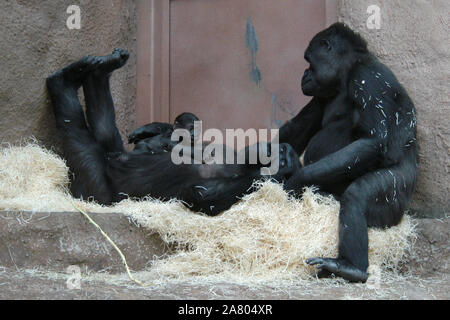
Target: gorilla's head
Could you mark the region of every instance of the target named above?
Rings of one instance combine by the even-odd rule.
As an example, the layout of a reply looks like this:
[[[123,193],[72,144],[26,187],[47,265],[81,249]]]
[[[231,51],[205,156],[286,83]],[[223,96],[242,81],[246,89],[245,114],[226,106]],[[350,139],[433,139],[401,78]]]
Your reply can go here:
[[[311,41],[305,52],[304,58],[310,64],[309,68],[305,70],[302,80],[302,90],[305,95],[323,98],[327,98],[335,96],[340,90],[343,81],[347,81],[346,77],[354,64],[357,60],[360,54],[367,54],[367,45],[364,39],[345,25],[341,23],[337,23],[318,33]]]
[[[189,130],[193,129],[194,123],[195,121],[199,121],[199,118],[195,115],[191,113],[186,112],[177,116],[174,122],[174,130],[177,129],[185,129]]]
[[[186,112],[181,114],[175,119],[173,127],[174,130],[179,129],[185,129],[189,131],[191,135],[191,141],[195,141],[197,137],[194,137],[194,123],[195,121],[199,121],[199,118],[195,115],[191,113]]]

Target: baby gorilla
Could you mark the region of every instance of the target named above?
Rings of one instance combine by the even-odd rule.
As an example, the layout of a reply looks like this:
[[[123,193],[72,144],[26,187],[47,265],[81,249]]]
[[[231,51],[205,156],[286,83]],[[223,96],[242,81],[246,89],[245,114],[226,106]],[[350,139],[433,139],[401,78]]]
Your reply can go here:
[[[134,143],[135,145],[134,152],[139,153],[144,153],[159,154],[165,152],[170,152],[178,142],[171,139],[173,131],[179,129],[185,129],[189,131],[191,136],[191,141],[194,142],[194,122],[199,120],[199,118],[193,114],[185,112],[179,115],[175,120],[173,125],[168,123],[154,122],[143,126],[133,131],[128,138],[129,143]]]

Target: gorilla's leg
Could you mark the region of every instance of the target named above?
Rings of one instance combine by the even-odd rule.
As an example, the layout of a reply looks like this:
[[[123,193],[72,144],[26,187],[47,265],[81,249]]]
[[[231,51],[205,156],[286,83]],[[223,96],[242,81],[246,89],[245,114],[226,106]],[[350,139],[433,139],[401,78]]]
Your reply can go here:
[[[368,276],[367,272],[368,264],[368,246],[367,223],[365,215],[366,205],[368,199],[366,198],[367,194],[358,189],[358,185],[355,181],[344,193],[341,199],[341,207],[339,215],[339,254],[337,259],[331,258],[314,258],[307,260],[308,264],[317,266],[320,270],[319,277],[323,277],[331,272],[352,282],[365,282]]]
[[[85,130],[87,129],[83,112],[79,101],[77,92],[88,74],[96,68],[100,64],[100,60],[96,57],[90,56],[86,56],[78,61],[62,69],[57,71],[46,79],[47,88],[52,102],[58,128],[64,132],[80,129]]]
[[[340,199],[341,203],[339,218],[339,254],[337,259],[329,258],[313,258],[306,262],[312,265],[316,265],[322,271],[318,274],[322,276],[329,272],[353,282],[365,282],[368,276],[367,272],[368,264],[368,242],[367,227],[373,227],[384,228],[399,224],[414,189],[415,175],[411,167],[415,165],[413,155],[410,159],[406,158],[402,163],[388,169],[384,169],[369,173],[356,180],[349,186]]]
[[[95,70],[87,75],[83,83],[83,87],[86,103],[86,108],[87,120],[91,130],[97,142],[104,148],[106,152],[118,152],[120,153],[124,151],[123,143],[115,122],[115,114],[113,101],[110,90],[109,78],[112,71],[121,67],[125,64],[128,59],[129,55],[126,50],[119,49],[115,49],[111,55],[98,57],[101,62]]]
[[[48,90],[52,103],[58,129],[62,136],[63,140],[63,149],[64,155],[71,172],[71,191],[73,196],[85,198],[94,197],[98,202],[108,204],[111,200],[111,192],[106,179],[104,161],[104,151],[89,132],[78,96],[77,91],[88,74],[97,68],[101,62],[97,57],[84,57],[78,61],[56,72],[46,80]]]

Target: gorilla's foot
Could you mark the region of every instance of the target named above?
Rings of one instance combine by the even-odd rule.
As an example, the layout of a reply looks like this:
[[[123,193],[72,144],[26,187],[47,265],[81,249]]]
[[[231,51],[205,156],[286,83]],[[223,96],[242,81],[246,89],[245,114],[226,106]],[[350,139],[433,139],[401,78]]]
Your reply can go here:
[[[323,269],[322,269],[317,272],[317,277],[320,279],[331,278],[335,275],[333,273],[327,270]]]
[[[121,49],[114,49],[111,55],[103,56],[85,56],[79,60],[59,70],[47,78],[47,83],[50,85],[60,83],[62,79],[66,85],[73,86],[79,88],[87,76],[92,73],[97,75],[108,74],[125,65],[129,57],[128,51]]]
[[[100,60],[100,65],[95,69],[95,73],[98,74],[104,73],[108,74],[119,68],[123,67],[126,63],[129,57],[129,54],[127,50],[123,49],[115,48],[111,55],[95,57]]]
[[[98,68],[102,63],[101,57],[93,56],[85,56],[77,61],[57,71],[47,78],[47,85],[52,86],[59,85],[63,85],[79,88],[87,75]]]
[[[355,267],[343,259],[325,258],[316,257],[316,258],[307,259],[306,263],[310,265],[316,265],[318,270],[320,270],[318,275],[321,277],[328,277],[332,274],[343,278],[351,282],[360,282],[365,283],[368,277],[368,273]]]

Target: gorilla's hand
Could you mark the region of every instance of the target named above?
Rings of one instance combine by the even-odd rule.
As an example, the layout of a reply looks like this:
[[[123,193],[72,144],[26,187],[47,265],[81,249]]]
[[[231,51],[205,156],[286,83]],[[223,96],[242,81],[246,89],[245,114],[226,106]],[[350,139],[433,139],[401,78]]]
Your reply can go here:
[[[278,171],[270,177],[281,183],[283,183],[289,179],[298,172],[301,167],[301,165],[298,159],[299,158],[297,154],[291,145],[287,143],[283,143],[279,145],[279,156],[271,161],[278,161]]]
[[[151,123],[136,129],[128,136],[128,141],[129,143],[133,143],[135,144],[141,140],[152,137],[169,132],[173,129],[173,125],[166,123],[155,122]]]
[[[302,193],[303,188],[307,185],[303,178],[302,172],[302,168],[300,168],[285,182],[284,187],[285,191],[290,192],[291,192],[296,196],[300,196]]]

